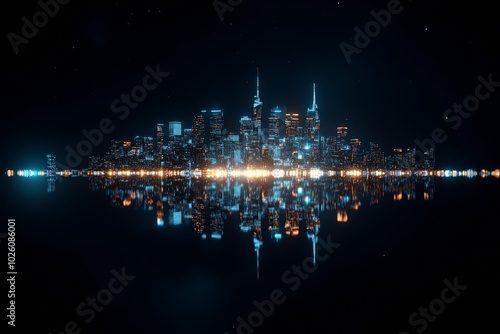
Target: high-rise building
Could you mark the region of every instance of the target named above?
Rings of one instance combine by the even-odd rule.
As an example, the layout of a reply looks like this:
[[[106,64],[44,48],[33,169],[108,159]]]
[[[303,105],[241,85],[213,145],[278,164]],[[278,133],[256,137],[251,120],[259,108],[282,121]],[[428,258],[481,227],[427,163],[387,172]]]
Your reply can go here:
[[[368,167],[371,169],[380,169],[384,168],[384,153],[377,143],[371,142],[370,143],[370,149],[368,157]]]
[[[424,152],[424,162],[422,166],[424,169],[429,170],[434,169],[435,167],[435,150],[434,148],[430,148],[429,150]]]
[[[351,155],[351,167],[357,169],[359,169],[363,167],[363,156],[361,148],[361,141],[358,139],[352,138],[354,139],[350,139],[350,144],[349,144],[351,151],[350,149]]]
[[[193,143],[194,146],[201,146],[205,144],[205,118],[206,110],[202,110],[202,111],[194,116],[192,129]]]
[[[347,139],[347,135],[348,129],[346,126],[338,126],[337,129],[337,135],[335,140],[334,151],[334,159],[336,164],[338,168],[342,168],[347,167],[348,162],[349,158],[348,156],[350,153],[348,149]]]
[[[231,166],[241,163],[240,150],[240,135],[230,134],[224,139],[224,160]]]
[[[268,119],[269,124],[268,137],[268,143],[270,146],[275,145],[277,145],[279,140],[280,134],[280,121],[282,113],[281,109],[278,107],[274,107],[271,111],[270,115]]]
[[[285,138],[287,145],[292,145],[296,140],[297,135],[298,137],[299,118],[299,114],[297,113],[288,113],[286,114],[285,125]]]
[[[177,121],[173,121],[169,122],[169,142],[175,142],[180,140],[182,136],[182,123]]]
[[[111,142],[110,155],[111,157],[116,159],[117,158],[124,156],[123,145],[124,144],[120,141],[115,139],[112,139]]]
[[[415,168],[416,154],[416,148],[411,149],[407,148],[403,158],[403,168],[407,169],[412,170]]]
[[[240,129],[241,151],[241,157],[244,163],[250,163],[253,161],[254,155],[252,151],[252,142],[254,127],[252,120],[247,116],[242,116],[240,119]]]
[[[132,154],[133,155],[137,156],[141,156],[143,154],[144,146],[143,141],[143,137],[139,136],[135,136],[134,139],[133,145],[131,150]]]
[[[338,141],[341,145],[346,143],[345,142],[347,137],[348,127],[344,126],[341,126],[337,127],[337,138],[339,139]]]
[[[185,128],[183,131],[183,143],[186,144],[192,145],[192,128]]]
[[[280,121],[282,117],[282,111],[279,107],[274,107],[271,111],[270,115],[268,119],[269,126],[268,133],[268,144],[270,152],[269,153],[273,160],[276,161],[281,159],[280,140],[280,132],[281,126]]]
[[[257,67],[256,94],[254,98],[253,109],[253,130],[251,140],[251,150],[252,148],[251,159],[256,161],[261,159],[261,153],[260,151],[262,143],[262,107],[263,103],[260,99],[259,90],[259,71]]]
[[[148,160],[152,160],[154,155],[154,150],[153,137],[145,137],[143,138],[144,148],[144,153],[147,161]]]
[[[394,149],[393,150],[393,154],[392,158],[388,167],[393,170],[398,170],[402,168],[403,166],[403,149],[401,148],[396,148]]]
[[[315,84],[313,84],[313,98],[312,107],[307,109],[304,132],[304,144],[307,148],[304,150],[305,156],[306,161],[311,162],[318,162],[321,160],[320,151],[319,139],[320,121],[318,111],[318,107],[316,103],[316,95]]]
[[[223,127],[223,112],[220,110],[211,110],[210,119],[210,143],[209,156],[212,164],[216,164],[218,162],[222,162],[223,158],[224,158],[223,151],[224,125]]]
[[[164,137],[164,124],[160,123],[158,123],[157,126],[157,152],[158,154],[162,154],[163,149]]]
[[[194,150],[193,155],[193,159],[194,167],[201,167],[204,165],[206,157],[205,136],[205,120],[206,110],[203,110],[199,113],[195,114],[193,121],[192,131],[193,149]]]
[[[131,153],[132,147],[132,143],[129,141],[124,141],[123,144],[123,151],[125,156],[127,156],[131,155],[132,151]]]
[[[299,113],[286,113],[285,120],[285,146],[284,150],[285,158],[289,161],[297,161],[293,159],[298,158],[298,153],[299,131]]]
[[[334,136],[328,136],[325,141],[323,161],[328,168],[332,167],[335,163],[336,153],[335,144],[336,146],[336,137]]]

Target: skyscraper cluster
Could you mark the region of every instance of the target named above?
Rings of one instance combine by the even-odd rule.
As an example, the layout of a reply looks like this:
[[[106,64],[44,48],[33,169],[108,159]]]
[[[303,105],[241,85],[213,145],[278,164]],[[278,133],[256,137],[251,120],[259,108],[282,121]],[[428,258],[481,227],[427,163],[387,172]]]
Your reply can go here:
[[[150,137],[136,136],[132,142],[112,140],[110,150],[104,160],[98,160],[107,167],[157,167],[162,166],[187,169],[192,168],[217,167],[231,168],[246,167],[272,168],[274,167],[348,169],[434,169],[435,160],[434,149],[424,153],[425,160],[416,164],[416,149],[412,148],[405,149],[395,148],[388,157],[376,142],[371,142],[363,147],[360,139],[348,137],[348,126],[337,126],[335,136],[325,136],[321,130],[321,122],[316,96],[316,84],[312,88],[312,104],[305,112],[303,121],[299,112],[289,112],[278,106],[270,108],[267,118],[267,127],[263,128],[263,102],[260,96],[260,83],[259,72],[257,68],[256,85],[256,93],[254,97],[252,114],[240,116],[238,133],[232,133],[224,127],[224,112],[218,109],[202,110],[194,115],[191,127],[184,128],[180,121],[170,121],[167,129],[163,123],[156,124],[156,142]]]

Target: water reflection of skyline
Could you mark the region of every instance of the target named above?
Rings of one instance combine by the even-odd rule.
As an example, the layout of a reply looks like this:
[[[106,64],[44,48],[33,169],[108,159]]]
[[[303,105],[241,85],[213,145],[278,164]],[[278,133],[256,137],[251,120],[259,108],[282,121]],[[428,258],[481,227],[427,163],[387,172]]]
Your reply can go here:
[[[434,199],[434,179],[430,177],[416,178],[418,177],[352,178],[306,179],[302,178],[253,180],[232,179],[218,180],[175,178],[161,179],[153,177],[149,178],[113,178],[89,177],[89,188],[94,191],[104,190],[109,198],[112,206],[138,208],[156,213],[156,224],[163,227],[166,219],[169,225],[193,224],[194,232],[205,238],[221,239],[224,233],[224,223],[228,215],[239,217],[241,232],[254,232],[257,238],[261,238],[262,226],[269,229],[272,239],[279,240],[284,236],[298,236],[302,221],[308,231],[315,229],[314,225],[319,225],[319,215],[325,211],[335,212],[337,223],[348,223],[350,211],[357,211],[364,205],[377,205],[382,197],[389,197],[396,201],[421,199],[425,201]],[[417,192],[418,184],[421,189]]]
[[[434,179],[430,177],[419,178],[415,177],[402,178],[396,177],[306,179],[302,178],[280,179],[226,179],[222,180],[174,178],[162,179],[153,177],[121,178],[89,177],[89,186],[92,191],[104,191],[109,198],[112,206],[119,207],[129,207],[151,212],[152,222],[156,219],[156,225],[161,227],[167,224],[171,226],[191,225],[194,233],[203,239],[219,240],[223,238],[225,225],[230,217],[238,221],[240,232],[252,236],[256,258],[256,272],[259,279],[260,248],[263,244],[270,241],[278,242],[283,238],[295,238],[304,232],[311,243],[311,255],[316,263],[316,247],[321,226],[320,217],[322,212],[331,212],[337,223],[348,223],[350,212],[360,210],[365,206],[377,205],[384,196],[394,201],[413,200],[427,201],[434,199]],[[266,237],[269,241],[264,241],[263,230],[266,230]]]
[[[260,276],[260,259],[262,246],[271,243],[283,244],[297,241],[308,248],[307,254],[316,264],[317,246],[320,241],[321,217],[329,217],[327,223],[347,224],[354,218],[353,213],[383,203],[409,201],[430,201],[434,199],[436,177],[428,176],[389,176],[343,177],[311,178],[305,177],[259,178],[188,178],[181,176],[167,177],[130,175],[132,176],[86,176],[90,191],[105,193],[111,206],[122,209],[127,208],[144,211],[148,225],[161,229],[167,227],[175,230],[179,227],[191,229],[194,237],[209,243],[218,243],[226,239],[231,242],[237,233],[247,240],[254,253],[254,263],[257,280]],[[55,192],[57,183],[62,182],[66,177],[55,175],[47,178],[47,192]],[[487,177],[482,173],[477,176]]]

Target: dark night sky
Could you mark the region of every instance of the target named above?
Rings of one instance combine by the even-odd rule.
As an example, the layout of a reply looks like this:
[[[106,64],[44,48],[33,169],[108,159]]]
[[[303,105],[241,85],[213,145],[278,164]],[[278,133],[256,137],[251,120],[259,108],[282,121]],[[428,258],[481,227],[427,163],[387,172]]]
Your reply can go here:
[[[478,83],[477,76],[490,74],[500,82],[500,31],[495,5],[488,1],[440,4],[427,0],[401,2],[404,9],[360,53],[352,55],[352,63],[347,64],[338,45],[343,41],[353,44],[354,26],[362,27],[371,20],[370,10],[386,9],[388,1],[345,1],[245,0],[220,21],[211,1],[70,1],[25,45],[20,45],[20,52],[16,55],[7,37],[8,32],[20,33],[23,15],[30,19],[40,8],[35,0],[5,3],[1,15],[3,36],[1,69],[2,125],[2,168],[41,167],[48,152],[64,158],[66,144],[74,147],[83,137],[81,130],[95,128],[103,117],[110,117],[117,127],[94,152],[102,154],[111,138],[132,138],[136,134],[154,136],[155,123],[179,120],[190,127],[193,114],[202,109],[222,108],[229,130],[237,131],[239,116],[250,115],[255,87],[255,66],[259,67],[261,75],[261,94],[266,119],[271,108],[278,105],[303,114],[311,104],[312,82],[317,83],[317,96],[323,134],[332,135],[337,125],[349,125],[350,136],[360,138],[364,144],[376,140],[387,153],[394,147],[412,147],[414,140],[429,137],[433,128],[445,126],[442,117],[444,111],[473,93]],[[438,167],[499,168],[500,164],[498,125],[500,87],[455,132],[446,126],[447,141],[437,147]],[[147,65],[154,67],[158,64],[171,75],[122,121],[110,109],[111,102],[141,82]]]

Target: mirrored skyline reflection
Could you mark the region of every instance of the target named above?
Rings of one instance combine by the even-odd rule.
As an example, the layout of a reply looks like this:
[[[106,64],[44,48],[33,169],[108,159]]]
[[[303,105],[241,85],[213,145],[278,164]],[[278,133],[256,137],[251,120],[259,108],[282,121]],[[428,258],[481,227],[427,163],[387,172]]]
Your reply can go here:
[[[238,222],[238,230],[253,239],[255,255],[256,275],[259,280],[260,247],[266,242],[279,242],[284,238],[295,238],[307,236],[310,247],[310,254],[316,263],[316,248],[321,227],[320,215],[326,211],[332,219],[329,223],[349,223],[351,213],[377,204],[384,198],[390,201],[429,201],[434,199],[435,186],[433,177],[382,177],[309,179],[301,178],[252,180],[254,179],[207,179],[139,177],[89,177],[89,186],[91,191],[105,191],[112,207],[133,208],[151,212],[151,224],[155,224],[160,228],[166,225],[173,226],[192,226],[194,234],[201,238],[216,241],[225,238],[225,226],[229,220]]]
[[[219,180],[182,178],[130,177],[116,177],[112,178],[96,177],[89,177],[89,186],[92,191],[104,190],[109,198],[112,206],[138,208],[156,213],[157,225],[170,225],[193,224],[194,232],[204,238],[221,239],[224,233],[224,222],[228,216],[238,216],[240,231],[256,233],[259,238],[263,225],[270,231],[269,236],[277,242],[285,236],[298,236],[302,221],[307,229],[314,230],[314,224],[319,225],[319,216],[323,211],[335,212],[337,223],[348,223],[349,212],[360,210],[362,206],[378,204],[382,197],[387,197],[394,201],[413,200],[433,200],[435,187],[433,177],[383,177],[306,179],[302,178],[254,180],[248,179],[229,179]],[[422,189],[415,191],[419,183]]]

